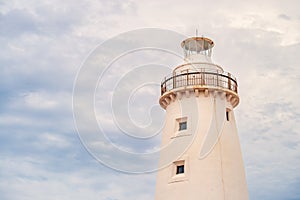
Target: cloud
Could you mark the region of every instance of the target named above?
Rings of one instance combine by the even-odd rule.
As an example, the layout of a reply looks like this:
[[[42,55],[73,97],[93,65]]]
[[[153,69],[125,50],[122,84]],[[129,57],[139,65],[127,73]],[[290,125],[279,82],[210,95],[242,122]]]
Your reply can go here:
[[[285,14],[280,14],[278,17],[285,20],[289,20],[288,21],[292,19],[287,15]]]
[[[165,1],[161,2],[149,1],[91,1],[87,0],[75,3],[71,1],[28,1],[24,3],[12,0],[1,3],[0,14],[0,46],[0,154],[2,166],[0,174],[0,199],[98,199],[154,199],[155,174],[131,175],[117,172],[101,165],[90,156],[81,143],[76,133],[72,116],[72,92],[74,79],[82,62],[96,45],[120,33],[142,27],[154,27],[171,29],[187,35],[194,35],[196,27],[201,34],[213,39],[216,44],[213,57],[216,62],[235,75],[238,79],[241,102],[235,112],[243,151],[250,194],[251,199],[299,199],[299,176],[298,167],[300,163],[299,106],[299,91],[297,87],[300,83],[299,60],[297,56],[300,49],[300,40],[299,1],[252,1],[248,3],[241,1],[219,1],[215,2],[199,1],[183,2]],[[96,116],[113,142],[126,150],[150,152],[156,150],[159,145],[159,137],[147,142],[137,142],[118,131],[117,127],[112,127],[114,119],[108,114],[110,101],[115,95],[110,87],[105,87],[96,96]],[[150,106],[157,105],[159,88],[154,92],[154,87],[135,88],[129,101],[124,102],[132,106],[130,112],[133,122],[138,126],[147,125],[155,114],[159,120],[163,118],[163,114]],[[105,83],[110,84],[120,76],[125,75],[130,67],[155,60],[172,68],[178,64],[178,60],[168,63],[170,59],[166,54],[149,52],[144,54],[138,53],[119,60],[108,72]],[[116,99],[115,103],[123,104],[122,99]],[[97,147],[106,144],[94,142]],[[123,90],[132,85],[122,85]],[[128,73],[128,77],[136,75]]]
[[[93,163],[87,162],[83,164],[88,167],[83,168],[79,162],[71,163],[78,165],[72,169],[67,168],[64,170],[56,170],[49,168],[49,160],[39,158],[26,156],[28,157],[16,157],[2,160],[2,168],[6,172],[1,171],[1,177],[6,179],[4,183],[3,180],[0,184],[1,195],[2,199],[57,199],[71,199],[78,200],[83,198],[92,200],[93,199],[100,198],[105,200],[112,199],[122,199],[124,195],[131,199],[137,198],[150,200],[149,190],[153,190],[154,181],[151,175],[136,176],[133,179],[130,175],[122,174],[114,174],[108,173],[107,169],[102,169]],[[128,190],[128,184],[129,178],[131,183],[131,190]],[[137,191],[136,194],[131,193],[132,190]],[[63,162],[63,158],[57,161]],[[125,183],[127,187],[123,187]],[[151,188],[145,190],[146,187]],[[61,164],[57,163],[61,167]]]
[[[0,24],[1,28],[0,35],[5,36],[3,35],[10,37],[17,37],[25,33],[30,32],[28,33],[33,33],[37,31],[37,25],[35,21],[34,16],[27,12],[23,10],[18,10],[17,8],[16,10],[12,10],[7,13],[3,14],[0,15]]]

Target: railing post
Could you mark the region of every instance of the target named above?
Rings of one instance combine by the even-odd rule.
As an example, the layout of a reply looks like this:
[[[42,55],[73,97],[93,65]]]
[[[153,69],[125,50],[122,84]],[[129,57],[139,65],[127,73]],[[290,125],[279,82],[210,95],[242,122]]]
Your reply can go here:
[[[187,68],[187,74],[186,72],[187,79],[186,77],[187,82],[187,86],[189,86],[189,70]]]
[[[220,87],[219,82],[219,71],[217,69],[217,87]]]
[[[176,88],[176,72],[174,71],[172,75],[173,87],[172,89]]]
[[[162,84],[161,85],[161,95],[162,95],[166,92],[167,88],[166,77],[164,77],[164,80]]]
[[[231,75],[232,74],[228,73],[228,78],[229,76],[228,81],[228,89],[231,90],[232,90],[231,87],[231,81],[230,77],[231,79]]]
[[[205,71],[204,73],[202,68],[201,71],[200,77],[201,83],[200,81],[201,86],[205,85],[205,76],[204,75]]]

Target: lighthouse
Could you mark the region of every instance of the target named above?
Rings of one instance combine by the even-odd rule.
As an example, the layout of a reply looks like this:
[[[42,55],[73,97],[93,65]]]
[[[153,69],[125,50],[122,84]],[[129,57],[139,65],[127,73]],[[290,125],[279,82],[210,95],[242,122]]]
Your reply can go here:
[[[169,149],[161,151],[159,163],[160,168],[157,174],[156,189],[155,200],[248,200],[248,193],[244,168],[234,113],[234,109],[239,103],[238,86],[236,78],[230,73],[225,71],[222,67],[213,63],[212,58],[212,50],[214,43],[211,39],[204,37],[192,37],[184,40],[181,44],[184,54],[184,63],[174,68],[171,74],[165,77],[161,83],[161,95],[159,101],[160,105],[166,112],[161,145],[162,149]]]

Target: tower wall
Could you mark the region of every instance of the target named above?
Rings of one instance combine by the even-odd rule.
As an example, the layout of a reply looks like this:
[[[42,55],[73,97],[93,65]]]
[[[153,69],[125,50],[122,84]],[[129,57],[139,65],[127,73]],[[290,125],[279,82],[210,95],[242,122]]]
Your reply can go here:
[[[161,166],[164,161],[172,159],[172,163],[158,171],[157,178],[156,195],[155,200],[170,200],[178,199],[197,200],[201,199],[216,200],[226,199],[231,200],[239,200],[248,199],[248,195],[242,158],[232,104],[224,94],[220,92],[211,91],[207,93],[201,92],[197,95],[193,92],[188,94],[184,93],[178,96],[166,106],[166,114],[165,125],[163,131],[162,146],[174,143],[186,146],[180,155],[172,152],[176,152],[176,145],[173,146],[174,150],[162,153],[160,158]],[[187,129],[178,131],[178,122],[184,118],[187,122]],[[184,163],[185,171],[181,174],[176,174],[176,168],[178,164]],[[226,111],[229,111],[229,120],[227,122]]]

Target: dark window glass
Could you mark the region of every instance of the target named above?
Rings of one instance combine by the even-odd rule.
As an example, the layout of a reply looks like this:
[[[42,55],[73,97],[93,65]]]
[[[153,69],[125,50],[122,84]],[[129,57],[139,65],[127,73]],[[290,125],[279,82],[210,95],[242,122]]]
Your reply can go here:
[[[177,166],[176,174],[180,174],[184,173],[184,165],[181,165]]]
[[[229,120],[229,113],[230,112],[226,111],[226,118],[228,122]]]
[[[179,131],[184,130],[188,129],[187,128],[187,122],[180,122],[179,125]]]

